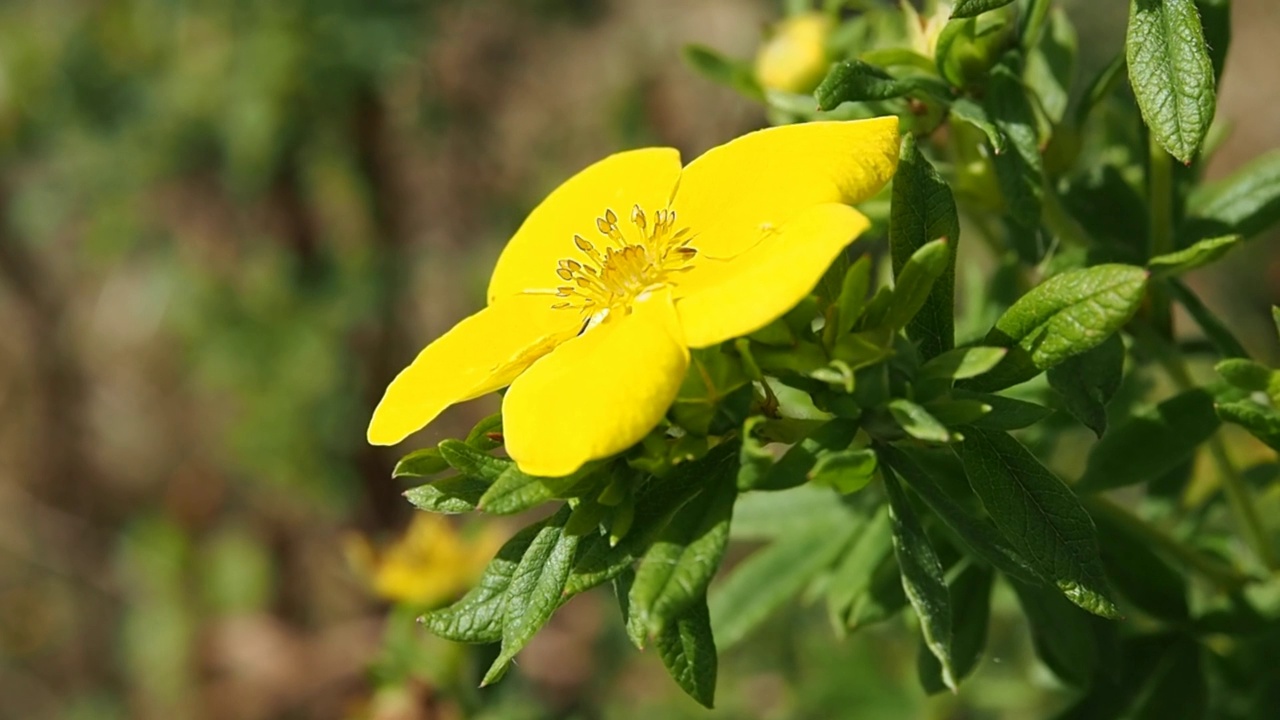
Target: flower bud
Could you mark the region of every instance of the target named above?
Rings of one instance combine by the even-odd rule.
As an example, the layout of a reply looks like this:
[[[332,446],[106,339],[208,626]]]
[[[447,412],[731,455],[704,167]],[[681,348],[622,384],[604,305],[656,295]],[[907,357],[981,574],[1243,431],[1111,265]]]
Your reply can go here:
[[[826,14],[811,12],[785,18],[774,27],[772,33],[759,50],[755,64],[755,73],[758,81],[764,88],[796,93],[807,93],[812,91],[825,76],[829,68],[829,60],[825,43],[832,28],[832,21]]]

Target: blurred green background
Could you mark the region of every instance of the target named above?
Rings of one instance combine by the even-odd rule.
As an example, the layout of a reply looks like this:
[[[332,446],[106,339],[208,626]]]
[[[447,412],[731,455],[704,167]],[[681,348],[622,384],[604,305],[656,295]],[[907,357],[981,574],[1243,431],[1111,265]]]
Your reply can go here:
[[[375,449],[364,444],[364,423],[386,384],[425,342],[480,305],[491,262],[526,212],[567,174],[614,150],[649,144],[674,145],[687,157],[764,123],[761,109],[681,67],[679,49],[696,41],[748,59],[780,7],[766,0],[272,0],[5,0],[0,6],[0,718],[205,718],[706,717],[668,681],[656,658],[634,654],[623,639],[607,596],[580,597],[528,648],[514,674],[496,689],[474,691],[472,653],[420,636],[407,608],[390,613],[375,576],[387,543],[405,532],[411,513],[389,471],[400,451],[460,434],[497,406],[493,398],[456,408],[402,449]],[[1062,702],[1050,675],[1032,665],[1020,625],[996,622],[985,662],[961,698],[925,699],[915,682],[915,640],[897,623],[839,642],[820,617],[795,612],[727,655],[720,685],[720,717],[1034,717]],[[1280,141],[1280,87],[1273,67],[1280,8],[1273,0],[1235,0],[1236,32],[1224,80],[1218,120],[1232,129],[1210,172],[1218,177]],[[1260,351],[1270,347],[1263,307],[1280,301],[1280,260],[1272,243],[1259,241],[1195,283]],[[1084,67],[1104,64],[1120,49],[1125,3],[1067,2],[1080,27]],[[418,556],[424,573],[471,560]],[[482,532],[469,527],[457,542],[483,543]],[[458,593],[463,578],[436,593]]]

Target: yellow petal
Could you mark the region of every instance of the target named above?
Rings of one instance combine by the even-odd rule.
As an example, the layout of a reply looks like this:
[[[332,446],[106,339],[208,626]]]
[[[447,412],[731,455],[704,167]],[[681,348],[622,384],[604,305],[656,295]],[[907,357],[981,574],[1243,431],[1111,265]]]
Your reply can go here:
[[[693,161],[683,172],[673,203],[680,226],[689,227],[695,236],[692,244],[702,257],[727,258],[747,250],[768,234],[811,206],[824,203],[856,203],[871,197],[891,179],[897,167],[899,136],[896,116],[855,121],[814,122],[777,127],[751,133],[711,150]]]
[[[565,283],[555,274],[559,259],[585,260],[585,255],[575,247],[574,236],[579,235],[593,243],[603,244],[595,221],[611,208],[619,217],[630,217],[633,206],[638,205],[646,212],[667,208],[682,169],[679,154],[674,148],[645,148],[612,155],[582,170],[557,188],[533,210],[504,249],[497,262],[488,290],[489,301],[531,289],[554,288]]]
[[[688,365],[688,352],[683,343],[669,292],[664,291],[634,304],[631,315],[610,319],[556,349],[517,378],[503,399],[505,448],[521,469],[533,475],[555,477],[571,474],[588,461],[613,455],[639,442],[661,419],[677,394]]]
[[[506,386],[519,373],[557,344],[572,337],[581,328],[582,320],[574,310],[551,310],[554,298],[543,295],[517,295],[502,299],[462,321],[426,347],[391,383],[375,411],[367,432],[369,442],[378,445],[395,444],[427,424],[449,405],[480,396]]]
[[[697,264],[677,288],[682,295],[675,305],[689,347],[704,347],[754,332],[788,311],[810,292],[842,249],[869,227],[868,218],[846,205],[826,204],[814,207],[795,218],[754,248],[730,260],[705,260]]]

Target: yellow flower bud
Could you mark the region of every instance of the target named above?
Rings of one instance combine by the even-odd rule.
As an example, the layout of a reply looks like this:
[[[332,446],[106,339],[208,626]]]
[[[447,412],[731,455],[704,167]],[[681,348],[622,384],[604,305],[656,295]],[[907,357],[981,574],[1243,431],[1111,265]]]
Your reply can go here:
[[[797,93],[811,92],[826,75],[829,65],[825,43],[832,26],[831,20],[826,14],[811,12],[787,18],[776,25],[772,34],[760,48],[755,64],[755,72],[758,81],[764,88]]]

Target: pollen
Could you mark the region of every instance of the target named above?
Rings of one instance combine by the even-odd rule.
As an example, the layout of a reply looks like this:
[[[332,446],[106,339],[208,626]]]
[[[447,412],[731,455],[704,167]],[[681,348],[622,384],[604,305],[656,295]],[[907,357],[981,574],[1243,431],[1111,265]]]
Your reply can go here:
[[[555,289],[554,295],[560,300],[551,306],[556,309],[575,309],[593,321],[617,310],[628,311],[631,303],[644,294],[673,284],[677,275],[690,269],[698,251],[690,245],[695,236],[686,228],[677,228],[677,217],[674,211],[664,208],[647,213],[636,204],[629,215],[629,222],[621,222],[617,213],[607,208],[594,222],[600,237],[595,244],[580,235],[573,236],[573,245],[585,257],[584,261],[567,258],[558,261],[556,274],[565,283]]]

